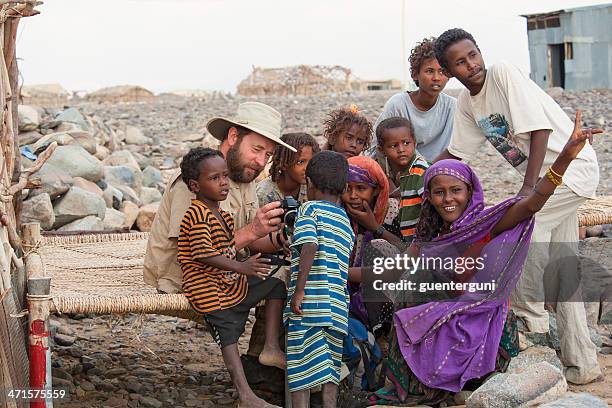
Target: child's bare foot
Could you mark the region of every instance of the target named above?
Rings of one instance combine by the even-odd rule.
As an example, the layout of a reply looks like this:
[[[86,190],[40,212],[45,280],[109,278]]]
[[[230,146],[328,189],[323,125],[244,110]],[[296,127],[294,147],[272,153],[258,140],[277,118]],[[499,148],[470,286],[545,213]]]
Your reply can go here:
[[[266,366],[273,366],[286,371],[286,357],[284,353],[278,348],[274,349],[272,348],[268,348],[264,346],[263,350],[259,356],[259,363]]]
[[[255,395],[253,395],[253,396],[243,400],[242,399],[239,401],[238,408],[281,408],[271,404],[267,403],[266,401],[260,398],[259,398]]]

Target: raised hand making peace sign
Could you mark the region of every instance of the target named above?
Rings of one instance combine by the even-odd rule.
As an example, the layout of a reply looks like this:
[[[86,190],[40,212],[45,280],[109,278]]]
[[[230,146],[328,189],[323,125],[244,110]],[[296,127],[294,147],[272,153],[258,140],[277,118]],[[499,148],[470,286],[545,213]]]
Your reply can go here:
[[[585,145],[587,140],[591,143],[593,142],[593,135],[604,133],[603,129],[582,128],[582,112],[578,109],[576,113],[574,129],[560,155],[562,155],[571,160],[575,159]]]

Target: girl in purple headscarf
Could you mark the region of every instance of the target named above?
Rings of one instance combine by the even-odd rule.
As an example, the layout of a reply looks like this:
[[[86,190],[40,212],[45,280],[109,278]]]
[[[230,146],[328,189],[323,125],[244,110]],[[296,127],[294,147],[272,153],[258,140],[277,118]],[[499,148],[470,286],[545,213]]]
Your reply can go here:
[[[412,255],[425,259],[478,257],[482,267],[462,268],[460,274],[457,267],[449,274],[443,271],[440,276],[451,281],[477,285],[495,282],[493,288],[481,289],[472,292],[464,289],[451,292],[451,300],[430,302],[406,308],[396,307],[393,332],[387,364],[387,376],[393,386],[378,391],[371,399],[379,404],[439,404],[454,393],[461,391],[468,381],[477,381],[493,371],[506,369],[512,354],[516,355],[518,349],[508,317],[508,299],[520,275],[526,256],[533,226],[533,215],[540,210],[561,183],[564,172],[593,134],[603,132],[598,130],[582,131],[579,111],[573,133],[556,160],[528,196],[511,198],[490,208],[484,208],[484,197],[480,182],[469,166],[457,160],[442,160],[429,167],[425,174],[425,200],[417,229],[417,238]]]

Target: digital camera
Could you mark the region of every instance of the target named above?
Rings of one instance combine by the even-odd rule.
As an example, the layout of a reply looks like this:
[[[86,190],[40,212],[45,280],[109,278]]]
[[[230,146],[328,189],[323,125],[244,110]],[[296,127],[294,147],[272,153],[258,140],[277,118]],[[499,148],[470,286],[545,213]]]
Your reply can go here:
[[[286,196],[281,202],[280,208],[284,210],[283,221],[284,225],[284,229],[283,231],[285,238],[290,237],[293,233],[294,228],[297,215],[297,211],[300,205],[299,202],[290,196]]]

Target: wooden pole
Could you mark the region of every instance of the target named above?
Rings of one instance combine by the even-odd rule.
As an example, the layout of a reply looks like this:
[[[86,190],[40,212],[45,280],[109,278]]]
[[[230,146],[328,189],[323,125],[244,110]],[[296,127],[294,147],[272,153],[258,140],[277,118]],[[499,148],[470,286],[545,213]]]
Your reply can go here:
[[[26,266],[26,273],[27,279],[33,278],[44,277],[44,273],[42,260],[37,251],[41,238],[41,231],[39,223],[26,223],[22,225],[22,239],[24,254],[24,262]]]
[[[11,99],[7,101],[11,121],[7,121],[7,131],[12,141],[13,160],[11,183],[19,182],[21,170],[21,158],[19,146],[18,125],[18,100],[20,94],[18,80],[19,73],[16,55],[16,38],[18,26],[20,18],[6,20],[5,27],[5,49],[5,60],[7,65]],[[16,230],[20,230],[20,217],[22,209],[22,191],[17,191],[13,197],[13,211],[15,222]]]
[[[28,346],[30,361],[30,389],[44,391],[48,395],[52,395],[51,366],[51,353],[49,343],[49,307],[51,298],[50,293],[50,277],[45,277],[41,258],[37,251],[41,240],[40,227],[39,223],[25,223],[22,227],[22,234],[26,272],[28,279],[28,293],[27,297],[29,314],[28,337]],[[33,399],[30,403],[30,408],[52,408],[52,399],[47,399]]]

